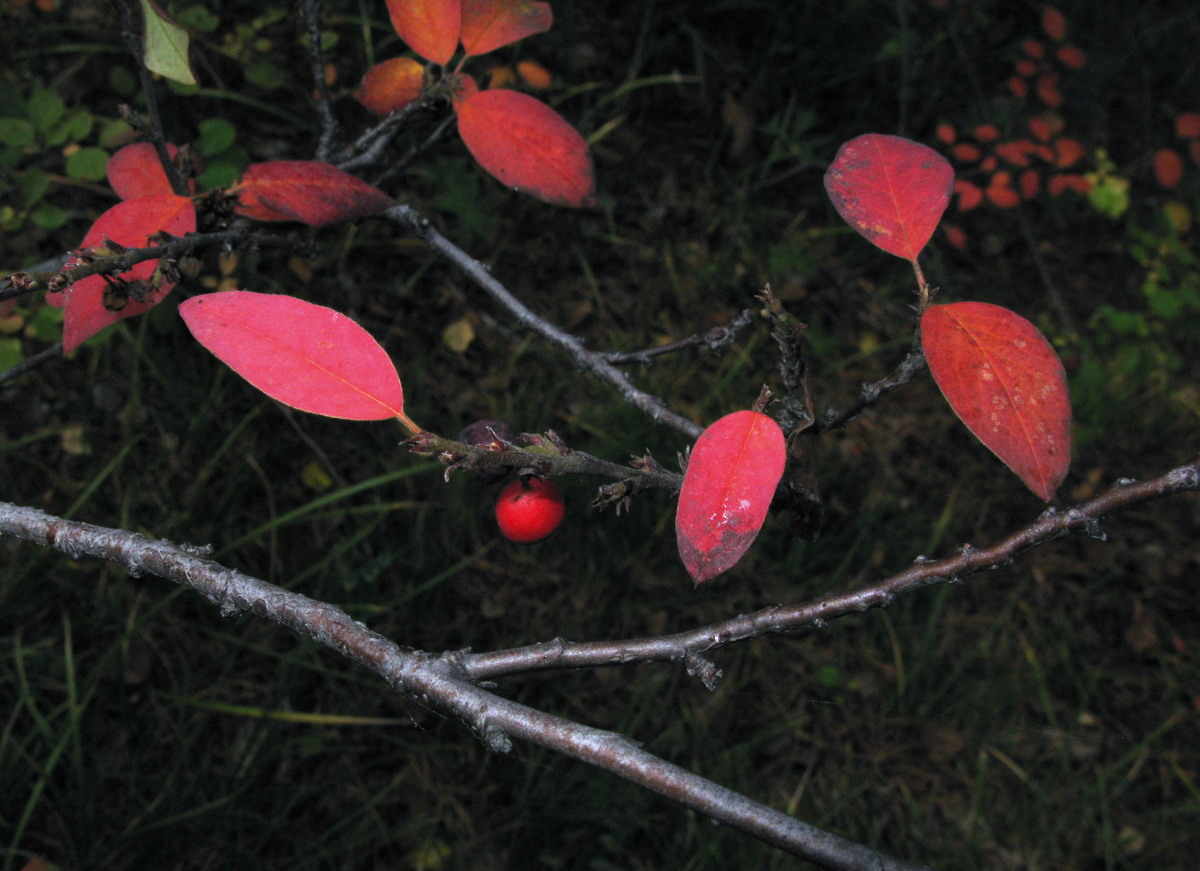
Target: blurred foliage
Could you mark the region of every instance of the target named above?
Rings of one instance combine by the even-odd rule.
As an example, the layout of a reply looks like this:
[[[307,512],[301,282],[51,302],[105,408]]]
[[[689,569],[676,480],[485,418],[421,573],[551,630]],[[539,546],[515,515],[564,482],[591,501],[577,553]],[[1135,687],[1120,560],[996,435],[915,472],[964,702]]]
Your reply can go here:
[[[818,542],[791,539],[785,517],[772,517],[743,566],[694,591],[675,556],[670,496],[648,493],[619,517],[587,510],[596,482],[565,479],[568,520],[548,541],[522,548],[498,539],[489,514],[497,489],[407,456],[396,428],[297,415],[268,401],[195,346],[167,304],[0,388],[0,498],[176,541],[213,544],[220,562],[340,605],[398,643],[433,650],[660,633],[875,580],[916,558],[992,542],[1043,510],[960,426],[927,378],[811,446],[828,517]],[[812,822],[894,853],[946,868],[1190,869],[1200,842],[1200,615],[1193,589],[1200,524],[1194,496],[1147,506],[1106,523],[1109,543],[1069,539],[1035,551],[1005,570],[925,592],[813,634],[763,639],[713,654],[727,677],[711,695],[671,665],[605,669],[505,679],[504,695],[632,737],[673,761]],[[493,756],[461,728],[270,624],[222,617],[206,603],[157,579],[0,541],[0,697],[13,700],[0,733],[0,854],[7,869],[39,856],[61,867],[261,868],[264,856],[291,869],[794,868],[789,858],[593,770],[528,747]],[[940,3],[554,0],[555,27],[499,59],[536,61],[554,75],[547,99],[594,141],[601,205],[591,213],[567,213],[510,193],[482,175],[450,141],[389,187],[477,257],[535,310],[599,348],[637,350],[729,321],[767,281],[807,328],[816,411],[845,404],[902,358],[912,339],[911,273],[846,230],[825,199],[820,177],[840,142],[866,131],[900,132],[931,143],[939,120],[977,104],[982,82],[1003,81],[1038,9],[996,1]],[[1147,156],[1171,141],[1170,118],[1195,106],[1197,20],[1191,3],[1062,3],[1088,64],[1066,96],[1077,131],[1128,204],[1102,210],[1081,198],[977,215],[967,251],[935,242],[927,271],[945,298],[995,301],[1036,319],[1063,350],[1081,436],[1063,500],[1083,499],[1118,476],[1143,476],[1199,452],[1196,231],[1170,215],[1171,201],[1195,211],[1196,170],[1170,193],[1154,187]],[[572,446],[616,460],[648,450],[668,467],[685,446],[509,322],[447,265],[377,221],[322,231],[313,263],[261,251],[208,257],[192,291],[230,286],[296,294],[345,310],[381,340],[400,366],[413,419],[449,435],[480,416],[504,419],[519,431],[558,430]],[[113,199],[87,159],[129,140],[117,105],[143,106],[107,2],[35,2],[0,11],[0,210],[11,269],[69,250]],[[163,4],[194,36],[199,85],[160,90],[168,136],[205,157],[204,186],[226,184],[250,161],[309,157],[318,132],[303,33],[289,5],[217,0]],[[775,347],[759,325],[728,355],[680,354],[631,372],[637,382],[698,422],[744,407],[775,377]],[[380,1],[329,2],[323,29],[339,120],[356,133],[368,118],[348,96],[371,63],[401,53]],[[0,314],[0,357],[37,353],[58,339],[56,312],[27,299]],[[1074,331],[1041,276],[1051,275]]]

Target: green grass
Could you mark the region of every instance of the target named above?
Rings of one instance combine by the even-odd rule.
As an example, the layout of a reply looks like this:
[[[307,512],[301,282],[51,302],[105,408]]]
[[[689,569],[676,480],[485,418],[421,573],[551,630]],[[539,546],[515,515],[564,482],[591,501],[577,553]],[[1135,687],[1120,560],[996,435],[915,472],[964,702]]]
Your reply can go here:
[[[1035,517],[1042,506],[962,429],[926,378],[812,447],[828,517],[816,543],[790,539],[785,518],[774,516],[742,566],[694,591],[675,556],[670,497],[648,493],[619,517],[587,510],[595,482],[567,479],[568,522],[548,541],[522,548],[496,538],[490,508],[498,490],[406,454],[397,426],[341,422],[290,412],[263,398],[195,345],[167,304],[0,391],[0,498],[83,520],[215,548],[221,562],[339,606],[396,642],[427,650],[504,647],[552,638],[614,638],[680,630],[767,605],[857,586],[969,542],[981,547]],[[657,754],[813,823],[938,868],[1189,869],[1200,842],[1200,625],[1196,496],[1187,496],[1106,521],[1111,540],[1063,539],[964,585],[929,589],[817,632],[756,640],[712,654],[726,677],[713,694],[670,665],[649,665],[507,678],[497,690],[524,703],[629,735]],[[158,580],[4,541],[0,545],[0,866],[19,870],[34,855],[65,869],[147,867],[349,869],[792,869],[793,860],[607,775],[532,747],[491,755],[461,726],[385,689],[332,654],[249,616],[226,619],[200,598]],[[899,87],[889,65],[898,24],[876,3],[797,3],[789,16],[772,4],[560,4],[554,31],[520,46],[579,88],[557,107],[589,133],[610,125],[596,149],[602,207],[578,216],[505,193],[455,151],[414,175],[404,193],[533,307],[598,347],[642,348],[731,318],[767,280],[809,329],[817,409],[844,404],[897,361],[909,344],[911,291],[903,266],[840,228],[821,190],[820,173],[841,140],[895,123]],[[348,311],[385,344],[403,375],[409,415],[449,436],[477,417],[503,417],[519,431],[558,430],[573,446],[617,461],[646,450],[669,466],[685,440],[655,426],[538,342],[513,329],[453,271],[381,225],[322,232],[323,255],[308,282],[268,253],[244,258],[237,272],[244,288],[296,293]],[[1198,451],[1196,414],[1168,390],[1141,398],[1118,394],[1088,422],[1108,429],[1077,456],[1064,499],[1123,475],[1145,475]],[[776,365],[770,338],[758,326],[728,355],[683,354],[632,372],[637,382],[700,422],[748,405]],[[1010,244],[991,256],[934,251],[945,293],[1013,304],[1032,316],[1049,310],[1006,216],[993,214],[978,231]],[[929,124],[971,102],[934,12],[914,10],[910,120]],[[1075,263],[1109,298],[1140,280],[1094,225],[1053,212],[1034,217],[1060,277]],[[962,33],[979,41],[983,76],[1037,15],[1006,17],[998,4],[977,4]],[[79,216],[56,237],[6,236],[5,248],[24,258],[69,247],[105,202],[73,190]],[[751,152],[735,158],[721,110],[727,91],[755,113]],[[1088,109],[1100,119],[1149,116],[1148,93],[1110,83],[1113,93]],[[342,4],[342,40],[351,45],[383,7]],[[206,116],[231,114],[245,143],[259,121],[226,102],[197,98]],[[460,355],[441,343],[443,328],[471,316],[478,338]],[[58,85],[67,98],[101,100],[64,56]],[[1068,7],[1074,40],[1101,39],[1102,24]],[[1065,283],[1070,304],[1086,315],[1091,284]],[[347,47],[340,74],[353,80],[359,58]],[[1148,55],[1142,62],[1149,82],[1169,75]],[[66,15],[53,39],[79,38]],[[222,5],[230,28],[246,4]],[[1105,269],[1089,264],[1102,237]],[[396,51],[375,31],[380,58]],[[1195,359],[1172,389],[1197,376]]]

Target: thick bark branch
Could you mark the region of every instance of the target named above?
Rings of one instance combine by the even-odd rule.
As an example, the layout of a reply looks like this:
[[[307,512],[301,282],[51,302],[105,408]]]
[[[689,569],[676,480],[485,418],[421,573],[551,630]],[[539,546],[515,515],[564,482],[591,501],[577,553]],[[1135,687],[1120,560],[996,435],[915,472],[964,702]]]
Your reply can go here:
[[[369,629],[335,606],[289,591],[204,558],[207,549],[148,539],[136,533],[61,519],[31,508],[0,502],[0,533],[58,550],[72,558],[95,557],[122,564],[135,576],[150,573],[192,588],[217,605],[225,617],[248,611],[288,627],[295,633],[330,648],[377,674],[393,688],[468,723],[490,749],[506,753],[515,737],[597,766],[826,869],[845,871],[872,869],[915,871],[918,867],[798,820],[643,751],[628,738],[545,713],[498,696],[472,683],[461,668],[462,653],[434,654],[403,648]]]

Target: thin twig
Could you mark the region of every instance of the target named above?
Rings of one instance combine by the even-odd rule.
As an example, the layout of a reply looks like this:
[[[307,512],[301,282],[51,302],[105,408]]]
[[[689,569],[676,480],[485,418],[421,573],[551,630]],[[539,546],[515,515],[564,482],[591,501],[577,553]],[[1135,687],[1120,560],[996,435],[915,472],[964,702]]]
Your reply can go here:
[[[843,427],[886,394],[908,382],[927,366],[918,332],[914,337],[912,347],[906,356],[888,376],[875,382],[865,383],[861,386],[859,399],[841,409],[829,408],[822,416],[816,429],[820,433]]]
[[[321,41],[320,16],[320,0],[298,0],[299,12],[304,22],[309,40],[308,50],[312,75],[318,98],[317,109],[321,124],[321,130],[315,152],[315,160],[328,162],[338,130],[337,122],[332,109],[332,100],[325,74],[325,61]]]
[[[1036,520],[990,547],[978,548],[965,544],[956,554],[935,561],[919,555],[908,569],[852,591],[795,604],[774,606],[695,629],[670,635],[635,639],[573,643],[561,639],[514,649],[464,655],[462,665],[466,674],[475,681],[538,670],[575,668],[622,663],[665,661],[682,662],[712,689],[721,676],[719,670],[701,656],[704,652],[768,634],[825,628],[830,620],[892,604],[898,596],[932,585],[961,582],[965,577],[982,571],[1008,566],[1019,554],[1068,534],[1080,531],[1103,540],[1100,518],[1172,494],[1200,489],[1200,455],[1187,463],[1141,483],[1122,479],[1094,498],[1066,510],[1047,509]]]
[[[148,133],[173,192],[179,196],[189,196],[187,184],[168,153],[152,77],[144,62],[142,40],[144,25],[131,0],[123,0],[119,4],[122,34],[136,65],[150,123]]]
[[[598,354],[601,358],[615,365],[621,365],[633,363],[649,364],[654,357],[662,356],[697,346],[704,346],[710,353],[718,353],[733,343],[738,333],[749,325],[753,318],[753,309],[744,309],[726,325],[714,327],[702,333],[662,345],[631,352],[605,352]]]
[[[694,439],[698,438],[704,428],[668,409],[661,400],[635,387],[623,372],[604,359],[602,355],[586,349],[579,338],[561,329],[535,314],[498,281],[484,265],[467,254],[439,233],[426,218],[407,205],[397,205],[383,213],[390,219],[404,227],[462,270],[467,277],[507,310],[518,323],[533,330],[545,340],[567,352],[578,365],[617,390],[629,404],[650,416],[652,420],[670,427]]]

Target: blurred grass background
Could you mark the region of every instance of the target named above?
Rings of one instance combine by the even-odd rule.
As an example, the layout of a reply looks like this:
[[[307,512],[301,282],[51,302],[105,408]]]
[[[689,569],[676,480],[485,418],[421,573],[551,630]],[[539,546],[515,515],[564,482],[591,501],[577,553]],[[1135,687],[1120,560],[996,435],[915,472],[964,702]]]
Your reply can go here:
[[[397,427],[296,415],[259,395],[194,345],[168,303],[0,390],[0,498],[81,520],[214,547],[221,562],[343,607],[377,631],[416,649],[490,649],[552,638],[613,638],[665,632],[878,579],[915,558],[988,543],[1035,517],[1043,507],[961,428],[927,377],[812,445],[827,517],[816,543],[791,540],[785,518],[771,518],[751,554],[731,573],[694,591],[675,554],[670,498],[651,493],[619,517],[587,509],[596,482],[566,479],[568,522],[548,541],[521,548],[497,538],[490,513],[497,489],[407,456]],[[941,869],[1191,869],[1200,841],[1200,620],[1195,495],[1128,512],[1105,525],[1111,540],[1065,539],[966,585],[932,589],[814,634],[756,640],[713,655],[727,677],[714,694],[669,665],[508,678],[499,691],[528,704],[629,735],[666,758],[816,824]],[[461,726],[387,692],[334,657],[250,616],[226,620],[206,603],[159,580],[0,541],[0,849],[6,870],[38,857],[60,868],[791,869],[793,860],[588,768],[521,745],[507,758],[488,754]],[[396,195],[421,209],[537,311],[600,348],[638,349],[726,322],[768,281],[808,329],[818,410],[844,404],[901,358],[911,338],[911,272],[846,230],[826,201],[820,178],[840,142],[864,132],[898,131],[930,143],[940,120],[967,127],[1013,110],[995,98],[1020,40],[1038,34],[1040,7],[1031,3],[555,2],[555,28],[499,56],[537,60],[557,76],[548,100],[594,142],[601,205],[592,213],[565,212],[506,192],[478,171],[455,140],[410,172]],[[1193,303],[1197,230],[1165,227],[1156,217],[1168,198],[1197,209],[1198,169],[1171,195],[1153,186],[1147,155],[1171,140],[1170,118],[1197,106],[1197,13],[1191,3],[1061,3],[1088,60],[1062,110],[1090,147],[1104,147],[1131,184],[1131,212],[1114,221],[1079,199],[1031,202],[1024,218],[991,209],[961,218],[972,243],[961,252],[936,237],[927,262],[944,298],[1007,304],[1039,323],[1061,348],[1072,377],[1080,442],[1061,500],[1083,498],[1117,477],[1149,475],[1198,452],[1200,331]],[[297,294],[350,313],[384,343],[402,371],[410,416],[447,436],[478,417],[501,417],[519,431],[557,430],[574,447],[616,460],[648,450],[669,465],[685,440],[650,423],[504,318],[454,272],[386,224],[367,222],[321,232],[322,258],[302,265],[265,254],[208,262],[202,282]],[[175,141],[235,127],[213,162],[305,157],[316,130],[289,5],[169,3],[182,19],[207,14],[202,93],[164,98]],[[15,4],[4,12],[6,116],[46,90],[100,118],[114,117],[126,68],[107,3]],[[1,173],[27,196],[31,167],[51,180],[37,204],[5,196],[17,213],[53,203],[63,220],[7,220],[3,266],[16,268],[70,248],[112,199],[99,184],[62,168],[96,133],[48,147],[9,147]],[[701,423],[749,404],[777,363],[766,329],[757,324],[727,355],[681,354],[634,373],[638,383]],[[350,90],[369,62],[401,52],[380,2],[328,3],[336,89]],[[1161,317],[1144,299],[1151,271],[1182,299],[1179,317]],[[1031,252],[1048,265],[1080,333],[1058,319]],[[454,324],[475,332],[462,352],[442,339]],[[346,99],[337,108],[352,130],[364,114]],[[1127,316],[1095,320],[1102,305]]]

